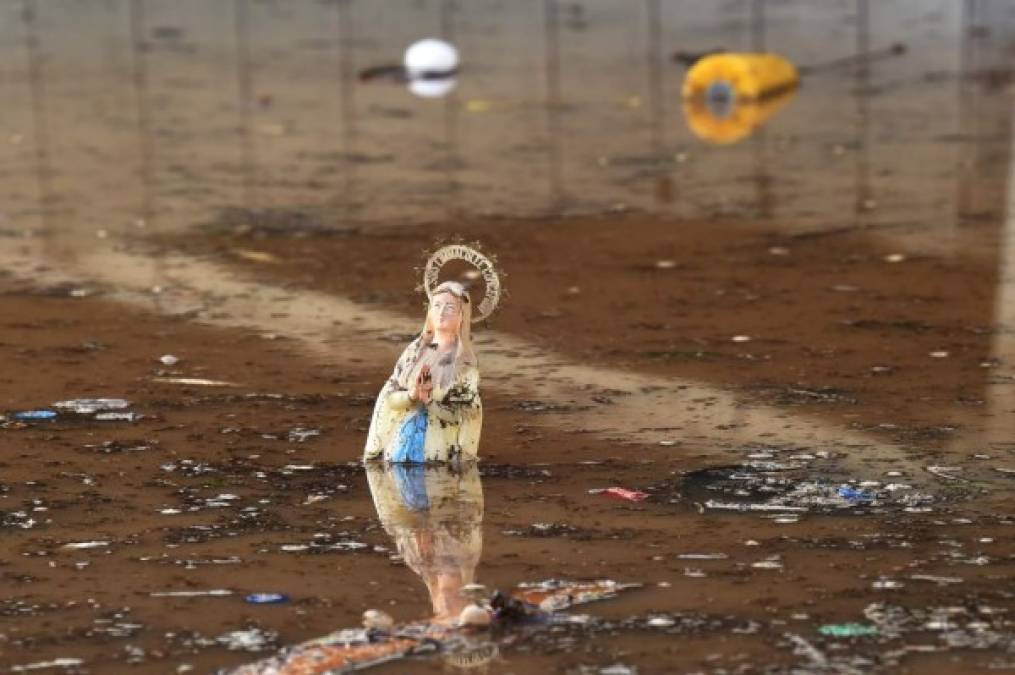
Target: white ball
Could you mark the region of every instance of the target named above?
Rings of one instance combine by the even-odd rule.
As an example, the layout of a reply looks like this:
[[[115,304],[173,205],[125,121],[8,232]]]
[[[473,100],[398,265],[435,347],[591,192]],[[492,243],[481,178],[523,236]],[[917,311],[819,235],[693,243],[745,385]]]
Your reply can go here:
[[[459,56],[458,51],[452,44],[438,39],[428,38],[416,42],[409,46],[405,52],[403,60],[403,64],[410,78],[418,77],[425,73],[449,73],[457,68],[459,64]]]

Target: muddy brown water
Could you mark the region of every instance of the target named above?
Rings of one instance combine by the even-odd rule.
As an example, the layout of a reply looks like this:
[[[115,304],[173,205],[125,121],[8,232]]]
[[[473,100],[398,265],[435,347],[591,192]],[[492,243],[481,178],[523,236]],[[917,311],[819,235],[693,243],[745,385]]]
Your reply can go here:
[[[643,584],[617,599],[576,609],[600,621],[558,630],[498,634],[499,651],[484,671],[590,673],[621,665],[640,672],[990,672],[1015,668],[1015,512],[1010,495],[1015,466],[1015,237],[1011,208],[1011,74],[1015,19],[1006,3],[606,3],[154,2],[0,2],[0,383],[0,551],[0,669],[80,672],[215,672],[358,622],[368,607],[410,622],[433,614],[428,589],[398,554],[358,462],[376,391],[422,318],[417,269],[436,242],[462,238],[495,255],[509,293],[494,319],[476,329],[486,412],[481,450],[482,550],[474,579],[492,589],[550,578],[609,579]],[[690,133],[679,105],[682,69],[668,55],[717,47],[778,50],[806,70],[800,90],[768,123],[737,145],[712,146]],[[761,476],[783,490],[800,483],[928,497],[855,508],[732,512],[707,503],[744,501],[735,485],[686,482],[706,469],[773,463]],[[395,85],[358,82],[359,68],[392,61],[421,34],[443,34],[462,48],[464,68],[450,96],[426,101]],[[127,398],[139,421],[101,421],[74,415],[22,424],[12,414],[86,396]],[[385,665],[377,672],[436,672],[452,666],[438,658]],[[874,637],[835,638],[819,627],[853,622],[879,628]],[[650,493],[642,503],[611,500],[596,491],[617,485]],[[286,593],[285,605],[247,604],[254,592]],[[229,645],[227,635],[255,628],[265,642]],[[858,62],[900,41],[906,52]],[[219,381],[217,386],[168,382],[174,376]]]

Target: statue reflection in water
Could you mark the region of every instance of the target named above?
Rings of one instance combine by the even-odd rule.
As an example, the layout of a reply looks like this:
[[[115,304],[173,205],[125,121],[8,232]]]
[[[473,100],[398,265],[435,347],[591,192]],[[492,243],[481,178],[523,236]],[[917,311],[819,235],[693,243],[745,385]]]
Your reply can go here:
[[[384,463],[368,464],[366,469],[370,488],[379,519],[407,566],[421,578],[429,592],[433,608],[433,622],[448,625],[458,622],[471,603],[467,591],[474,582],[476,569],[482,553],[482,521],[484,510],[483,493],[476,462],[457,465],[394,464]]]

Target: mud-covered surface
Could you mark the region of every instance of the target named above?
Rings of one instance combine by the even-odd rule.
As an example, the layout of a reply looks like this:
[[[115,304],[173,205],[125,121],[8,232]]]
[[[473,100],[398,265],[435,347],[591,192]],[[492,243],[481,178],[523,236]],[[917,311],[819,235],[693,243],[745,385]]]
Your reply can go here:
[[[418,268],[438,241],[476,242],[495,257],[507,294],[493,319],[475,328],[483,401],[481,554],[474,580],[493,590],[545,579],[610,579],[642,586],[580,609],[578,618],[531,630],[497,629],[490,673],[1002,672],[1015,669],[1015,276],[1011,202],[1011,69],[1015,20],[1004,3],[814,5],[810,3],[471,3],[250,2],[0,3],[0,231],[0,670],[16,672],[215,672],[360,622],[364,609],[383,609],[401,624],[433,616],[431,597],[379,515],[360,458],[375,395],[423,317]],[[778,113],[737,145],[710,145],[690,132],[678,103],[684,68],[670,55],[717,48],[777,50],[803,69],[802,87]],[[442,100],[416,99],[401,86],[359,81],[358,69],[395,60],[420,31],[453,38],[466,59],[456,89]],[[378,667],[378,672],[439,672],[449,664],[440,656]],[[254,593],[284,593],[286,603],[251,604]]]

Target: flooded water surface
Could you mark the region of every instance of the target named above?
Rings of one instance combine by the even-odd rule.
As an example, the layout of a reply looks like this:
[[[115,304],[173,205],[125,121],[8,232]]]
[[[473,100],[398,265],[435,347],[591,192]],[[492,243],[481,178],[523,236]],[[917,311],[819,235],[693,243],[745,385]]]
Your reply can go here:
[[[266,672],[281,650],[327,635],[335,658],[375,661],[376,672],[599,673],[945,673],[1015,671],[1015,176],[1012,171],[1015,4],[1003,0],[802,2],[798,0],[497,1],[233,0],[0,0],[0,671],[81,673]],[[360,462],[377,393],[425,318],[422,270],[428,254],[447,242],[472,242],[493,259],[506,293],[493,317],[474,326],[484,412],[479,464],[366,466]],[[710,81],[705,102],[683,99],[691,66],[711,51],[778,54],[800,78],[750,102],[727,80]],[[409,81],[396,71],[407,45],[432,36],[459,48],[457,72]],[[494,626],[459,626],[472,609],[492,602]],[[477,281],[452,264],[444,277]]]

